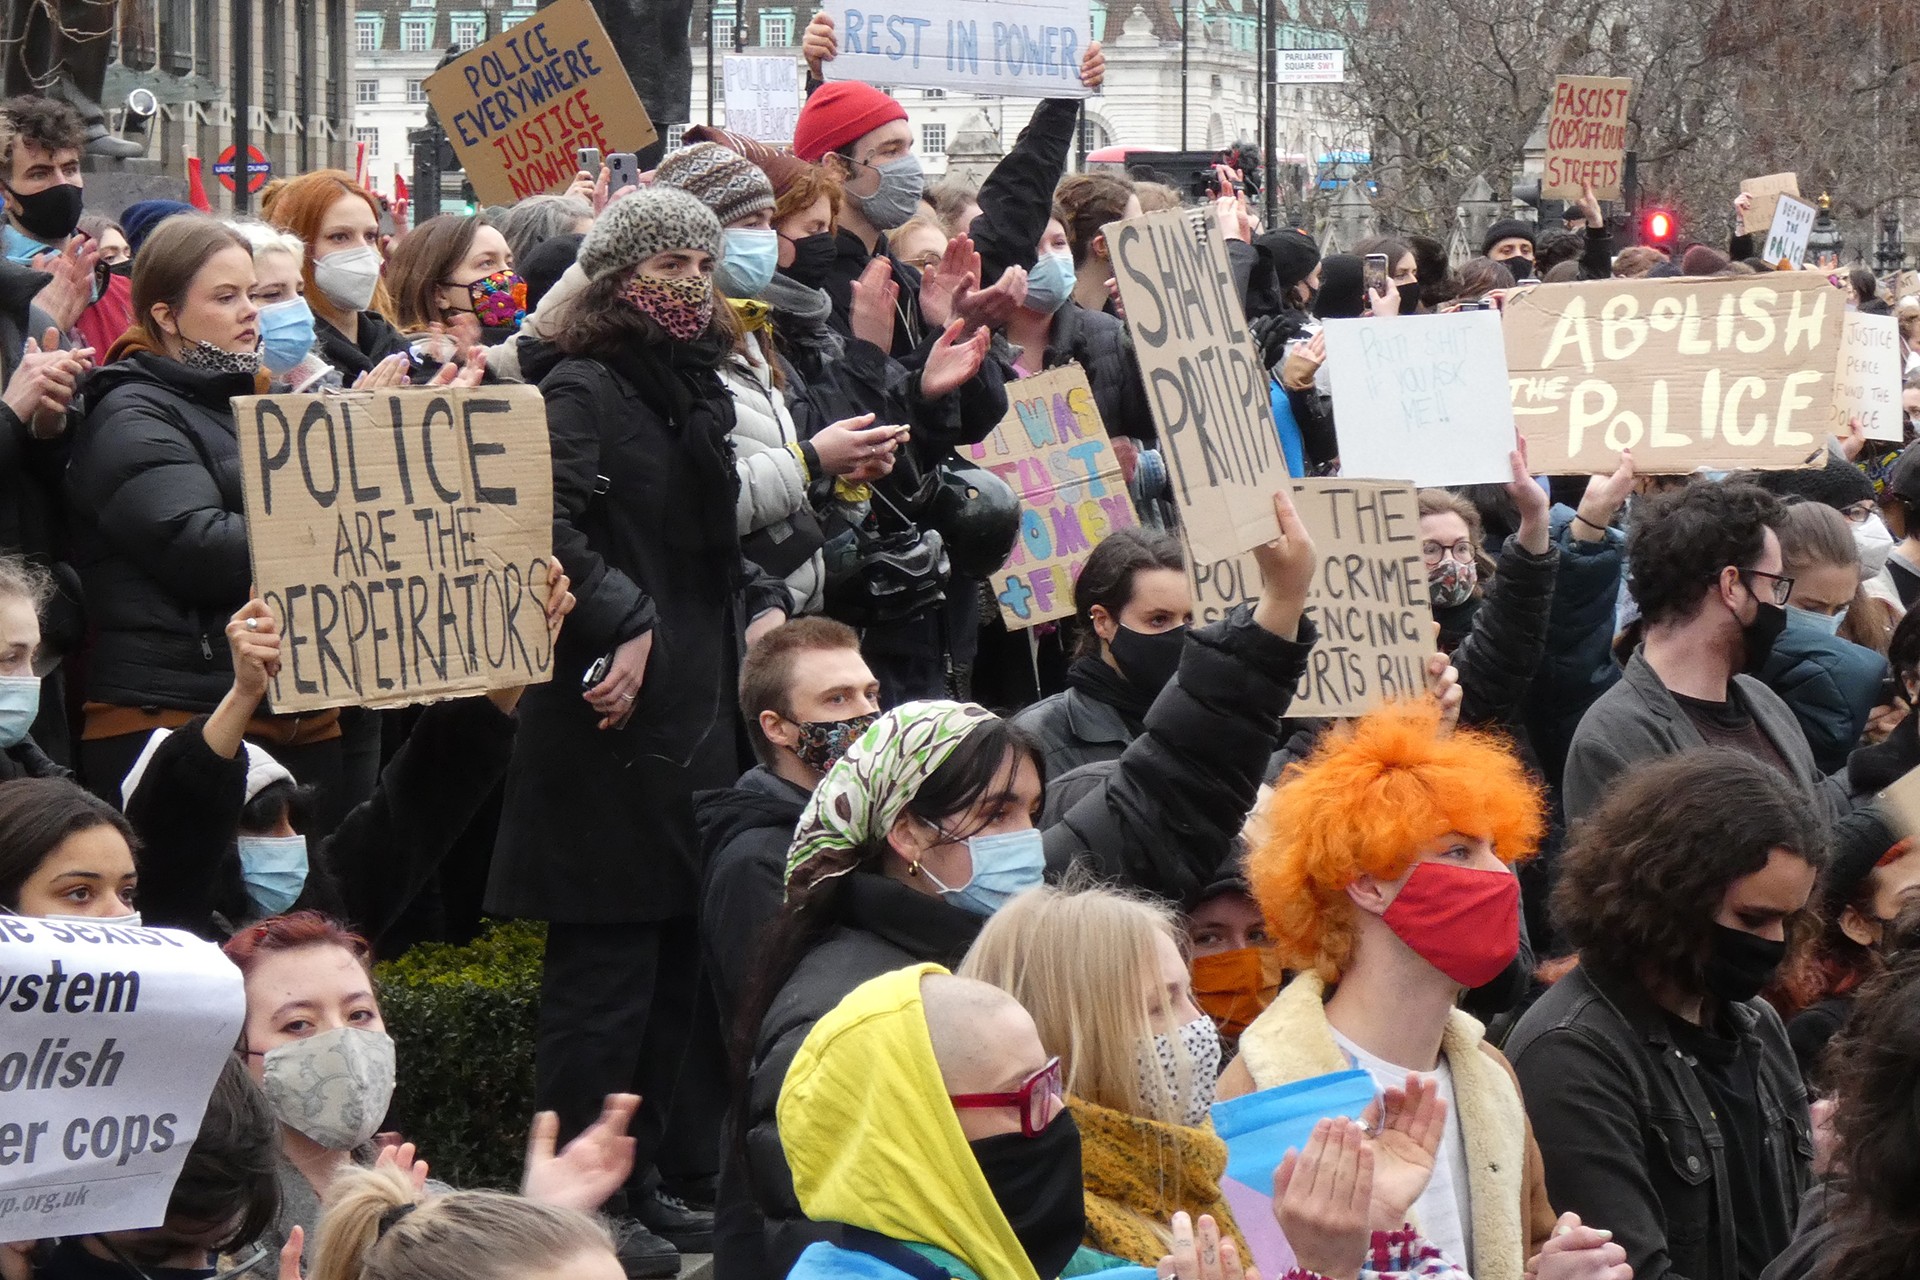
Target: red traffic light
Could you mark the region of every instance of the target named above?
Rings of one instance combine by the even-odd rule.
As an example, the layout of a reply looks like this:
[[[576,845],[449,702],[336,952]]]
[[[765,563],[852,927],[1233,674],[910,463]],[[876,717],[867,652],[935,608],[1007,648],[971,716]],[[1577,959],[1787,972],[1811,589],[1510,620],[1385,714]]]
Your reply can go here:
[[[1646,215],[1645,222],[1645,239],[1649,244],[1662,245],[1672,242],[1675,232],[1675,223],[1671,213],[1656,210]]]

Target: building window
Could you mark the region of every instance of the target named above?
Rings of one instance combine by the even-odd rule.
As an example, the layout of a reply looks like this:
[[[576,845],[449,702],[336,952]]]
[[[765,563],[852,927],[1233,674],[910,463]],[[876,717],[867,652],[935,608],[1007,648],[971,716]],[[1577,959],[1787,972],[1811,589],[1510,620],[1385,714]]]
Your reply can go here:
[[[262,42],[261,75],[262,94],[266,111],[277,112],[284,108],[283,91],[284,87],[286,14],[282,0],[264,0],[259,9]]]
[[[946,90],[937,88],[923,89],[923,97],[927,99],[944,99],[946,96]]]
[[[360,104],[369,104],[376,103],[379,99],[379,84],[378,80],[360,79],[355,82],[355,103]]]
[[[463,14],[453,16],[450,24],[452,41],[456,47],[462,50],[469,49],[481,43],[484,38],[485,25],[483,17]]]
[[[943,123],[928,123],[921,126],[921,151],[928,155],[944,155],[947,147],[947,125]]]
[[[531,18],[533,14],[531,10],[516,9],[506,13],[503,20],[503,29],[511,28]]]
[[[406,81],[405,99],[408,104],[422,104],[427,102],[423,80],[411,79]]]
[[[667,125],[665,150],[670,152],[678,149],[683,145],[685,131],[689,125],[682,123]]]
[[[735,22],[731,13],[712,15],[710,19],[712,40],[715,48],[729,48],[733,46]]]
[[[356,127],[353,132],[354,142],[366,144],[366,158],[371,161],[378,157],[379,129],[372,127]]]
[[[355,47],[357,52],[364,53],[378,52],[380,45],[380,20],[376,17],[357,17],[355,21]]]
[[[774,48],[787,48],[793,44],[793,32],[794,20],[791,14],[763,14],[760,18],[760,44],[765,47]]]

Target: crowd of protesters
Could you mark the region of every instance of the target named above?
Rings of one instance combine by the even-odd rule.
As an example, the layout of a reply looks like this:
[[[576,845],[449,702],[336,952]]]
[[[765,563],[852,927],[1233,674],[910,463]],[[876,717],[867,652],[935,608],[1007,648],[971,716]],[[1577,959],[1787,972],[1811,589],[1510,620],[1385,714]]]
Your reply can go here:
[[[1182,199],[1118,173],[1069,173],[1078,100],[1043,101],[984,183],[926,182],[903,105],[878,86],[823,78],[839,36],[825,14],[806,29],[809,94],[789,146],[698,126],[629,190],[585,170],[568,192],[407,226],[347,173],[326,169],[269,184],[256,221],[145,200],[108,219],[86,207],[80,117],[46,98],[0,103],[0,912],[182,930],[220,944],[245,981],[246,1022],[158,1226],[0,1245],[5,1280],[135,1276],[371,1280],[667,1277],[707,1253],[719,1280],[1043,1280],[1090,1274],[1241,1280],[1277,1225],[1301,1280],[1397,1275],[1495,1280],[1869,1280],[1920,1272],[1920,847],[1883,791],[1920,764],[1920,380],[1907,393],[1905,442],[1843,436],[1804,469],[1650,476],[1624,451],[1605,475],[1536,478],[1518,440],[1506,482],[1418,494],[1433,627],[1425,694],[1344,722],[1288,716],[1315,644],[1313,539],[1282,492],[1253,598],[1203,626],[1104,227]],[[533,385],[546,406],[553,484],[550,681],[400,710],[275,711],[283,635],[252,577],[234,396]],[[1223,188],[1195,207],[1224,237],[1291,475],[1341,474],[1323,321],[1491,306],[1539,280],[1719,278],[1774,270],[1743,236],[1679,255],[1615,244],[1590,193],[1556,230],[1504,219],[1462,263],[1425,237],[1378,236],[1334,254]],[[408,1142],[373,965],[422,940],[471,940],[485,915],[544,924],[532,1124],[520,1193],[446,1187]],[[1009,632],[986,585],[1019,533],[1015,494],[961,455],[1007,417],[1010,383],[1071,364],[1084,372],[1140,518],[1086,555],[1065,622]],[[1276,1170],[1269,1224],[1230,1204],[1214,1104],[1356,1068],[1378,1091],[1364,1116],[1324,1118]],[[1852,272],[1846,305],[1898,315],[1907,367],[1920,379],[1920,304]],[[1078,73],[1097,91],[1105,58],[1092,43]]]

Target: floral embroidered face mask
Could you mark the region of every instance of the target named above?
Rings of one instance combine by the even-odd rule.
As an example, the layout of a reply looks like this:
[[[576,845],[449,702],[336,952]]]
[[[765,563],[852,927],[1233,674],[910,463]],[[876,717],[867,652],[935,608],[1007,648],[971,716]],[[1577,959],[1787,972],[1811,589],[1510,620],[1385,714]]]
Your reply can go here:
[[[481,325],[487,328],[517,330],[523,322],[526,311],[527,287],[523,278],[512,269],[503,269],[482,277],[463,287],[468,290],[473,310]]]
[[[691,341],[705,332],[713,316],[714,297],[710,278],[701,276],[678,279],[664,279],[636,273],[629,282],[622,296],[627,303],[657,321],[672,339],[684,342]]]

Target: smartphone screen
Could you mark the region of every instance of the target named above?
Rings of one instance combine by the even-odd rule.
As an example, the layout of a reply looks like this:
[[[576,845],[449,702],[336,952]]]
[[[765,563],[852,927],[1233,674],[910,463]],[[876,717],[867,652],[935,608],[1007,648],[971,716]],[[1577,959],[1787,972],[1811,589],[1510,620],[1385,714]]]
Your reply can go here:
[[[1387,256],[1382,254],[1370,254],[1365,257],[1365,280],[1368,291],[1375,294],[1384,294],[1388,280],[1389,262]]]

